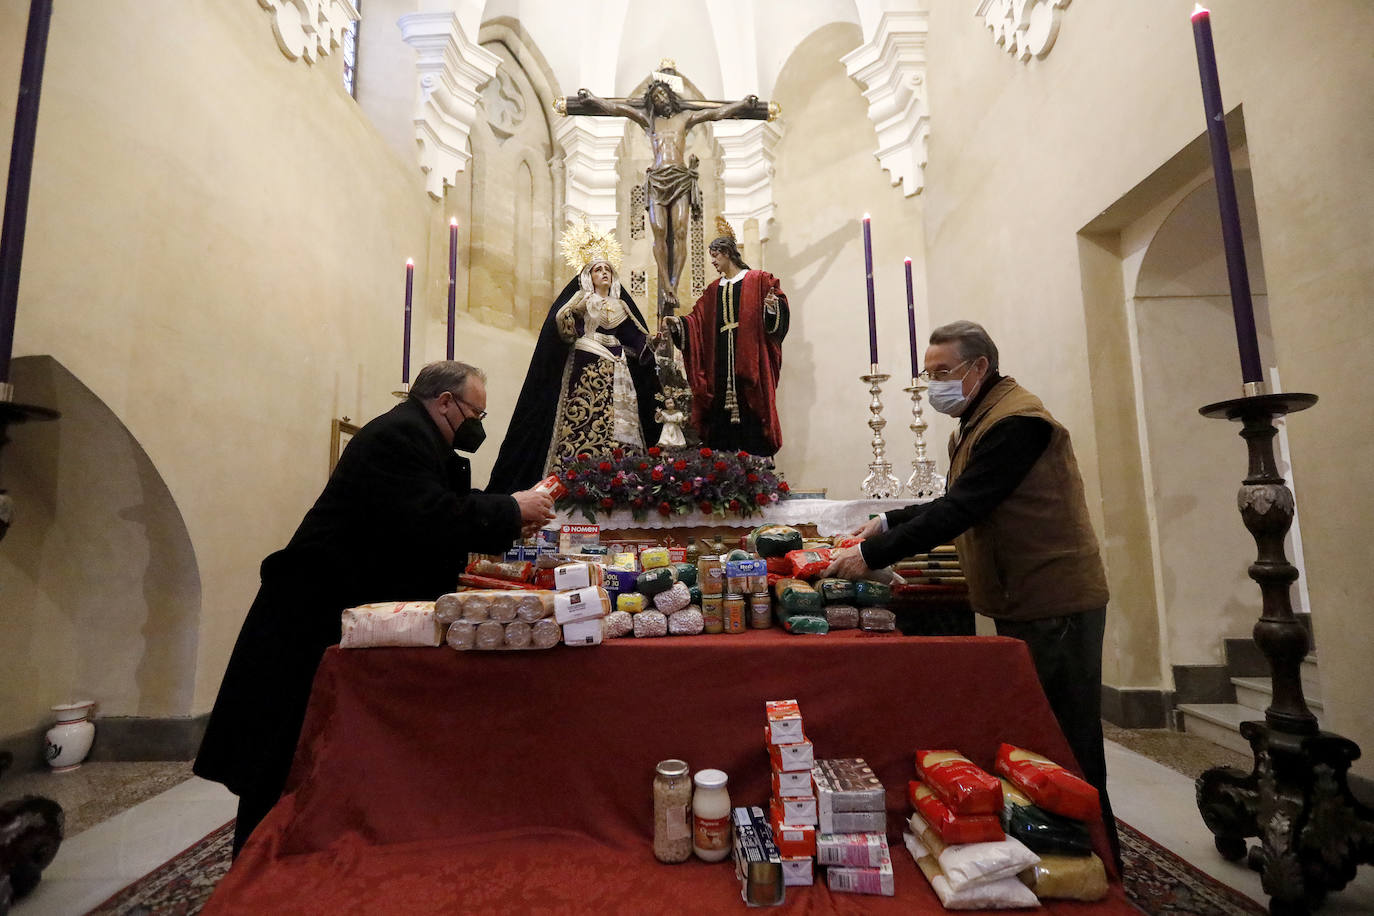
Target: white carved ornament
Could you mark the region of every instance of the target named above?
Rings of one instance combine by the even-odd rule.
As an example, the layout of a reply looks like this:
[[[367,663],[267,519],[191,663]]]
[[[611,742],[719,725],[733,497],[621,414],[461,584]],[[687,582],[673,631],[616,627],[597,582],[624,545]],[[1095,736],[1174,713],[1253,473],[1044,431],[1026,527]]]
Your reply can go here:
[[[777,121],[723,120],[712,124],[714,138],[721,149],[722,180],[724,187],[724,215],[738,231],[748,219],[758,219],[760,240],[765,241],[770,237],[775,206],[772,193],[774,150],[783,130]]]
[[[619,117],[565,116],[553,120],[554,138],[563,152],[566,178],[565,193],[565,222],[584,220],[600,231],[614,231],[618,223],[617,199],[619,178],[617,167],[617,151],[625,135],[627,120]]]
[[[887,10],[882,13],[872,39],[841,58],[849,75],[864,87],[863,94],[869,105],[869,117],[877,130],[878,144],[875,153],[882,168],[889,171],[893,185],[901,183],[904,196],[913,196],[923,189],[930,126],[925,96],[926,40],[928,32],[928,13],[923,10]]]
[[[311,64],[340,46],[345,29],[360,18],[351,0],[258,0],[261,7],[273,13],[273,30],[280,49],[287,58],[293,60],[303,58]]]
[[[1069,4],[1070,0],[979,0],[975,15],[981,17],[992,32],[996,43],[1022,61],[1028,61],[1031,57],[1044,58],[1052,48],[1056,40],[1063,8]]]

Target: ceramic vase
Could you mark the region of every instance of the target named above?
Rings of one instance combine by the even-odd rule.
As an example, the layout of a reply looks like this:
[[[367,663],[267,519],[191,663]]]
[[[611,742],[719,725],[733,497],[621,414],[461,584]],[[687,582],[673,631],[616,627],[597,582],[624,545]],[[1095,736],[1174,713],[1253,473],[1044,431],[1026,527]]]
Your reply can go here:
[[[83,762],[91,747],[95,733],[95,728],[88,718],[94,706],[94,700],[51,706],[58,722],[45,733],[45,757],[54,772],[63,772],[75,769]]]

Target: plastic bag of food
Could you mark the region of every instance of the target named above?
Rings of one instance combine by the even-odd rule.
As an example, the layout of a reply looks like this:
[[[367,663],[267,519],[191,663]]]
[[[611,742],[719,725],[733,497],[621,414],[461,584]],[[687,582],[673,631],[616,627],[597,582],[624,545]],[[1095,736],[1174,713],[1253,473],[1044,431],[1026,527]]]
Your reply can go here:
[[[486,620],[476,625],[475,643],[474,648],[481,650],[491,650],[501,648],[505,645],[505,624],[494,620]]]
[[[601,586],[605,584],[605,573],[602,565],[589,561],[580,561],[560,565],[554,569],[554,577],[555,589],[559,591],[567,591],[596,586]]]
[[[657,568],[664,568],[670,565],[671,560],[668,548],[664,547],[653,547],[644,549],[640,553],[640,564],[645,571]]]
[[[921,780],[935,792],[954,814],[1001,814],[1003,809],[1002,783],[955,750],[916,750],[915,755],[917,773]]]
[[[646,610],[634,616],[634,634],[636,638],[659,637],[667,636],[667,617],[659,611],[651,610]]]
[[[747,548],[762,558],[785,557],[790,551],[802,549],[802,535],[798,530],[789,526],[773,524],[766,524],[754,528],[747,537]]]
[[[815,588],[821,595],[824,603],[853,604],[856,596],[855,583],[850,580],[838,578],[823,578],[814,583]]]
[[[1104,898],[1108,892],[1108,881],[1102,861],[1094,853],[1083,856],[1043,855],[1039,862],[1019,874],[1020,880],[1025,884],[1040,898],[1096,901]]]
[[[697,635],[702,633],[704,628],[704,622],[700,608],[692,606],[687,606],[668,615],[667,620],[668,632],[673,635]]]
[[[698,570],[696,565],[691,563],[682,562],[671,564],[677,573],[677,580],[688,586],[689,588],[697,585],[698,575]]]
[[[643,594],[635,593],[620,593],[616,600],[616,610],[632,614],[636,614],[644,610],[647,605],[647,599]]]
[[[825,617],[831,630],[858,628],[860,621],[860,612],[858,608],[852,605],[836,604],[827,604],[824,608]]]
[[[445,639],[448,645],[457,650],[470,650],[475,648],[476,632],[476,624],[470,621],[458,620],[451,623],[448,628]]]
[[[1014,836],[1034,851],[1043,855],[1054,854],[1073,856],[1085,856],[1092,852],[1092,843],[1087,826],[1082,822],[1046,811],[1033,804],[1028,797],[1007,780],[1001,778],[1004,803],[1002,813],[1003,826],[1009,836]]]
[[[517,619],[531,625],[538,620],[553,616],[554,612],[554,593],[546,591],[519,593],[516,598],[516,615]]]
[[[896,627],[896,618],[894,613],[886,608],[874,607],[865,607],[860,609],[860,629],[871,632],[893,632]]]
[[[803,634],[822,635],[828,633],[830,629],[826,619],[818,615],[820,611],[800,612],[793,612],[779,605],[775,610],[777,618],[787,632],[797,634]]]
[[[1005,836],[999,818],[994,815],[955,815],[930,788],[920,781],[910,781],[908,787],[908,796],[913,808],[939,837],[947,844],[975,843],[1002,840]]]
[[[505,626],[505,649],[524,649],[530,647],[532,635],[530,624],[516,619]]]
[[[886,584],[866,579],[855,582],[855,603],[861,608],[887,605],[891,600],[891,588]]]
[[[651,597],[669,589],[676,583],[676,570],[670,566],[666,565],[647,569],[636,578],[636,591]]]
[[[1014,839],[1005,837],[1001,840],[951,845],[943,842],[918,813],[913,813],[909,819],[910,829],[936,857],[953,890],[960,890],[966,885],[1016,876],[1039,861],[1039,856]]]
[[[811,550],[796,550],[788,552],[787,557],[792,564],[792,575],[796,578],[808,581],[820,578],[831,563],[831,552],[827,549],[815,549]]]
[[[904,836],[905,845],[945,909],[958,910],[1003,909],[1034,907],[1040,905],[1036,895],[1014,876],[965,886],[959,891],[954,891],[935,858],[920,840],[907,832]]]
[[[439,646],[443,631],[435,616],[435,602],[381,602],[345,609],[341,616],[341,648],[353,648],[399,646]]]
[[[1096,788],[1049,759],[1026,749],[1004,743],[999,746],[995,762],[995,771],[1005,776],[1038,806],[1048,811],[1078,820],[1091,821],[1101,817],[1100,802]]]
[[[476,558],[469,562],[466,568],[467,573],[474,575],[517,582],[528,582],[533,577],[534,565],[531,561],[499,561],[488,558]]]
[[[800,613],[818,617],[822,615],[822,604],[820,596],[810,585],[798,579],[781,579],[773,586],[778,608],[791,614]]]
[[[561,640],[561,628],[553,618],[549,617],[534,622],[531,626],[531,644],[534,649],[547,649],[559,644]]]
[[[690,596],[688,587],[680,582],[676,582],[668,589],[655,595],[653,601],[656,609],[666,615],[670,615],[690,605]]]
[[[607,639],[619,638],[629,635],[633,630],[633,616],[624,610],[617,610],[606,616],[602,621],[603,631],[603,637]]]

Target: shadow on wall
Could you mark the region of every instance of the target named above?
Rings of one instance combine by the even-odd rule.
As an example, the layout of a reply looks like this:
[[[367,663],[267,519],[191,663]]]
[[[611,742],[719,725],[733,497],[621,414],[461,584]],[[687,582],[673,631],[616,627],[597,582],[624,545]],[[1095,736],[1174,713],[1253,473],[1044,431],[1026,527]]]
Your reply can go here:
[[[16,502],[15,522],[0,552],[0,588],[5,612],[0,615],[0,667],[7,673],[0,703],[0,736],[30,729],[49,718],[48,706],[78,697],[97,700],[101,716],[187,716],[192,699],[201,594],[198,566],[187,528],[166,484],[142,448],[106,404],[56,360],[46,355],[14,359],[11,378],[22,400],[59,409],[63,417],[55,422],[14,427],[4,455],[4,483]]]

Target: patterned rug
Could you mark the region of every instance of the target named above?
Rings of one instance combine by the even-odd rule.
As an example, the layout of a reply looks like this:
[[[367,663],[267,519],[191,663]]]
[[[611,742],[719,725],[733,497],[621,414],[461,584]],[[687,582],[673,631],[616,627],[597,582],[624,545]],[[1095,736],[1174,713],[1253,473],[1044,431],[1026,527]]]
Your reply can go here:
[[[1199,870],[1123,822],[1118,822],[1125,873],[1124,884],[1127,898],[1149,916],[1265,916],[1267,909]],[[200,911],[229,866],[234,823],[230,821],[146,876],[123,889],[93,911],[88,916],[192,916]]]

